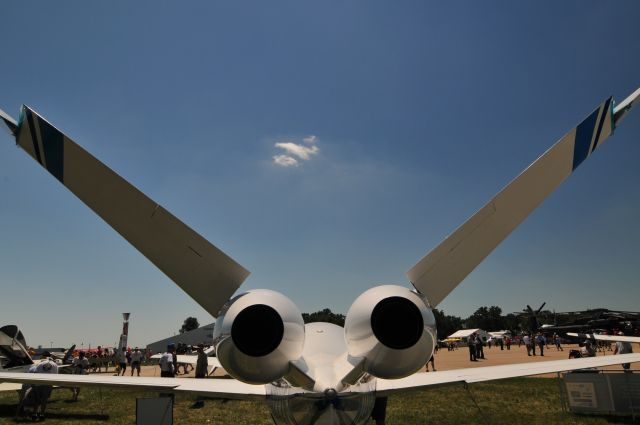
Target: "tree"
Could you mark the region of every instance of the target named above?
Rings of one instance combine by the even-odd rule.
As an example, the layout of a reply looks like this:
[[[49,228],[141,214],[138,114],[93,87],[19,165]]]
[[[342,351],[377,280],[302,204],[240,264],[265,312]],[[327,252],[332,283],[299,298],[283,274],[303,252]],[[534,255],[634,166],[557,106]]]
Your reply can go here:
[[[184,321],[179,331],[180,334],[199,328],[199,323],[196,317],[187,317]]]
[[[503,329],[511,330],[512,331],[514,335],[519,333],[519,330],[523,328],[521,327],[520,323],[521,321],[519,316],[513,313],[510,313],[503,317],[504,323],[504,327]]]
[[[448,315],[445,315],[443,311],[436,309],[432,309],[436,320],[437,331],[437,335],[438,339],[443,339],[460,329],[462,329],[462,320],[460,317]]]
[[[500,307],[496,306],[489,307],[483,306],[479,308],[470,316],[465,321],[468,328],[478,328],[489,331],[493,331],[505,329],[505,321],[501,315],[502,311]]]
[[[326,308],[323,310],[311,313],[303,313],[302,315],[304,323],[319,322],[327,322],[335,324],[340,326],[344,326],[345,318],[344,314],[333,313],[330,309]]]

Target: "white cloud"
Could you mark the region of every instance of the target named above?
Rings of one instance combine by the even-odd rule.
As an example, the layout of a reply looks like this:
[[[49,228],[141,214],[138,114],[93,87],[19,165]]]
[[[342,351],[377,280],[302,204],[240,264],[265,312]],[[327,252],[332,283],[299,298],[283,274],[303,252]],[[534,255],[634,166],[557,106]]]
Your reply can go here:
[[[309,161],[314,155],[318,154],[320,150],[317,145],[318,139],[316,135],[309,135],[302,138],[302,143],[298,143],[291,141],[278,142],[274,144],[274,148],[282,149],[284,153],[272,156],[274,164],[283,167],[297,167],[301,165],[303,161]]]
[[[309,160],[311,156],[316,154],[319,152],[319,148],[315,145],[310,147],[308,147],[291,142],[281,142],[275,144],[275,147],[283,149],[290,155],[295,156],[303,160]]]
[[[299,164],[298,160],[290,156],[286,155],[276,155],[272,157],[274,162],[277,165],[284,167],[298,166]]]

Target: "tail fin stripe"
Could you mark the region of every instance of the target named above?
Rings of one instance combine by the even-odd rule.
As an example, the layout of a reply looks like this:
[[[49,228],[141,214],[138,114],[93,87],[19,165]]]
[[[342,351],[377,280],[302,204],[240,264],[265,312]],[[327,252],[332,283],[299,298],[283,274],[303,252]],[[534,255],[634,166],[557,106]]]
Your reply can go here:
[[[610,117],[609,112],[609,110],[612,98],[608,98],[603,108],[603,111],[600,118],[600,121],[593,146],[591,150],[591,153],[595,150],[598,144],[602,129],[606,119]]]
[[[62,183],[64,183],[63,177],[64,167],[64,138],[63,134],[52,126],[44,119],[38,119],[39,129],[45,155],[46,163],[45,165],[47,170],[57,179]]]
[[[42,165],[42,161],[39,146],[37,141],[33,116],[30,110],[27,109],[26,111],[28,126],[30,133],[32,142],[36,156],[36,160]]]
[[[572,170],[575,170],[587,157],[589,153],[589,149],[592,142],[596,121],[600,112],[600,107],[594,111],[581,123],[577,126],[574,145],[573,165]]]

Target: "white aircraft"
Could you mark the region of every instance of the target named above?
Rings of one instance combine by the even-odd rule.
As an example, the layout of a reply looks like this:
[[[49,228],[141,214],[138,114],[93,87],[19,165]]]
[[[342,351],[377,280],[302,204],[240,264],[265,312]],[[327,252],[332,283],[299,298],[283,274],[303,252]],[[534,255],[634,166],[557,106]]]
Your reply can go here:
[[[430,373],[415,373],[431,358],[436,340],[436,324],[432,310],[514,229],[613,132],[640,96],[640,88],[616,107],[611,97],[607,99],[576,127],[571,130],[456,230],[406,273],[414,288],[392,285],[373,287],[358,297],[348,311],[344,328],[328,323],[304,324],[300,312],[293,302],[280,293],[267,289],[252,290],[229,299],[248,275],[248,271],[95,158],[26,105],[22,107],[19,122],[0,112],[16,143],[159,268],[216,319],[214,345],[218,361],[235,380],[211,380],[115,377],[70,375],[66,376],[7,373],[0,374],[0,381],[56,384],[65,386],[106,385],[203,394],[227,398],[268,400],[277,424],[360,424],[367,420],[376,397],[438,384],[458,382],[475,382],[640,361],[640,354],[634,354],[477,368]]]
[[[16,325],[7,325],[0,328],[0,372],[24,373],[28,372],[31,367],[40,363],[42,359],[34,360],[29,353],[25,338],[23,334]],[[57,355],[51,352],[51,357],[58,363],[61,371],[67,365],[67,360],[71,356],[75,345],[68,350]],[[16,390],[21,389],[22,384],[4,383],[0,383],[0,392]]]
[[[640,343],[640,337],[620,335],[606,335],[591,333],[593,334],[575,333],[569,332],[566,336],[577,338],[589,340],[594,340],[612,342],[621,342]]]
[[[207,356],[207,373],[210,374],[215,371],[215,369],[223,367],[214,355],[215,351],[215,347],[211,347],[204,350],[204,352]],[[197,364],[197,355],[191,355],[185,354],[183,355],[177,354],[177,364],[187,364],[191,365],[195,368]],[[159,360],[162,356],[162,354],[157,354],[150,357],[154,360]]]
[[[14,325],[7,325],[0,328],[0,373],[5,371],[22,373],[26,372],[34,363],[28,351],[26,341],[21,331]],[[21,384],[0,383],[0,391],[18,390],[21,388]]]

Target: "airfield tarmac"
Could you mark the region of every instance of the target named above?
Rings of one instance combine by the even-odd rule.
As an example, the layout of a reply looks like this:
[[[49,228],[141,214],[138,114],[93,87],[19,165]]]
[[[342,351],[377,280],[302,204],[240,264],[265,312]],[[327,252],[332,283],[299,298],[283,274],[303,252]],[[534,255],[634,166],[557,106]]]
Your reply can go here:
[[[502,350],[498,347],[484,348],[485,359],[481,359],[475,362],[470,361],[467,347],[461,347],[453,351],[441,348],[435,355],[435,366],[438,371],[477,367],[492,366],[521,363],[546,361],[567,359],[571,349],[581,349],[577,344],[566,344],[562,346],[564,351],[559,351],[552,345],[545,349],[544,356],[540,356],[538,351],[536,356],[527,356],[524,345],[520,346],[512,345],[511,350]],[[155,365],[142,366],[141,376],[160,376],[159,366]],[[218,369],[213,373],[213,377],[222,377],[226,375],[223,369]],[[613,355],[613,351],[598,351],[596,356]],[[603,368],[607,370],[622,370],[620,364]],[[640,362],[630,366],[635,371],[640,371]],[[181,374],[178,377],[195,377],[192,369],[187,375]],[[632,344],[635,352],[640,352],[640,344]],[[540,377],[555,377],[556,373],[536,376]],[[114,369],[110,368],[108,374],[113,374]],[[425,372],[427,368],[422,368],[419,372]],[[130,375],[129,367],[125,374]]]
[[[544,351],[544,356],[539,356],[539,350],[536,349],[536,356],[528,356],[524,344],[519,348],[517,344],[511,346],[510,351],[505,347],[503,351],[498,347],[484,348],[485,359],[480,359],[475,362],[470,361],[468,348],[465,346],[453,351],[447,351],[447,349],[440,349],[435,355],[435,364],[436,370],[451,370],[455,369],[490,366],[534,362],[568,359],[570,350],[580,350],[579,344],[566,344],[562,346],[563,351],[556,350],[555,345],[549,345]],[[596,356],[613,355],[613,351],[598,351]],[[606,370],[620,370],[623,368],[619,365],[610,366],[603,368]],[[640,370],[640,363],[636,364],[632,364],[632,370]],[[537,375],[537,377],[553,377],[557,374],[553,374]],[[633,344],[635,353],[640,349],[640,344]],[[424,372],[426,368],[424,368],[420,371]]]

